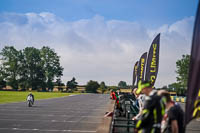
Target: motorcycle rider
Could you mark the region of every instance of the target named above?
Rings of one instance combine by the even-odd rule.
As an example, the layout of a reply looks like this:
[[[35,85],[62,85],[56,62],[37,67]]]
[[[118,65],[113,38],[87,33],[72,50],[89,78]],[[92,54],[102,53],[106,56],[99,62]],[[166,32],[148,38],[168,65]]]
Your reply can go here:
[[[34,95],[30,92],[27,97],[28,99],[29,96],[32,97],[32,101],[33,99],[32,104],[34,104]]]
[[[150,81],[139,81],[138,86],[138,88],[136,92],[138,94],[140,94],[140,92],[144,93],[146,95],[145,100],[145,102],[143,110],[141,116],[138,120],[136,124],[136,131],[138,131],[142,133],[160,133],[161,131],[161,121],[163,116],[165,112],[165,103],[166,101],[160,96],[159,96],[157,92],[153,87]]]

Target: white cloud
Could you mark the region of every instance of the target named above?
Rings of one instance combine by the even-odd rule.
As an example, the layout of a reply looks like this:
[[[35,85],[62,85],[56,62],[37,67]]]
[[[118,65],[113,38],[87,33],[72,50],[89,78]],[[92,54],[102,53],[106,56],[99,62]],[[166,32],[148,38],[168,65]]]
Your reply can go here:
[[[8,13],[0,14],[0,48],[2,48],[6,45],[14,45],[17,49],[22,49],[28,46],[33,46],[39,48],[45,45],[49,46],[54,49],[61,57],[61,65],[65,68],[64,73],[63,80],[65,83],[74,76],[80,84],[86,84],[86,82],[90,80],[105,81],[106,84],[113,85],[117,85],[120,80],[126,81],[131,85],[132,75],[132,70],[133,66],[143,53],[148,50],[153,39],[157,33],[161,32],[160,60],[160,64],[158,78],[155,86],[161,87],[170,83],[175,82],[176,78],[175,70],[176,66],[176,60],[181,58],[181,55],[191,52],[190,51],[194,17],[185,18],[170,25],[166,24],[156,29],[147,29],[137,22],[131,22],[115,20],[104,20],[104,17],[97,15],[90,19],[84,19],[72,22],[67,22],[51,13],[44,12],[39,14],[33,13],[20,14],[12,13]]]

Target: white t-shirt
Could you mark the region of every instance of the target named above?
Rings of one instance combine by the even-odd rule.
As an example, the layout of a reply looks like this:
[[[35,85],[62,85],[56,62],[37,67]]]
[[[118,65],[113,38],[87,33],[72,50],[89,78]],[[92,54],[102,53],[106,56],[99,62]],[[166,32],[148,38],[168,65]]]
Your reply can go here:
[[[138,100],[140,109],[143,109],[144,108],[145,96],[144,94],[140,94],[138,98],[137,97]]]
[[[139,117],[142,113],[143,107],[144,109],[145,96],[144,94],[140,94],[138,98],[136,99],[138,99],[139,107],[139,112],[135,117],[137,120]]]

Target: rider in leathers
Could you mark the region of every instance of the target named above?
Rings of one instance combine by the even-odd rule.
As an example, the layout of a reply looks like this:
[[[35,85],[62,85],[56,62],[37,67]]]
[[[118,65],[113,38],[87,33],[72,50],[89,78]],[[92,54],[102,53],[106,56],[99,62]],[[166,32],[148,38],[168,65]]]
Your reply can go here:
[[[163,116],[165,112],[165,104],[166,100],[160,96],[158,94],[156,90],[152,88],[152,86],[150,82],[146,81],[138,83],[140,84],[138,88],[139,88],[138,92],[142,92],[141,91],[146,95],[145,100],[144,109],[143,109],[141,117],[139,119],[136,124],[136,130],[140,132],[138,133],[160,133],[161,131],[161,121]]]

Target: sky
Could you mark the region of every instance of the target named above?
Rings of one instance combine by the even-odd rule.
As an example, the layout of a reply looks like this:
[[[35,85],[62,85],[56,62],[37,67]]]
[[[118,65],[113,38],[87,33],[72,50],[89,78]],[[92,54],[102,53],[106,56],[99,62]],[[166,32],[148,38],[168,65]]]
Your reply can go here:
[[[32,47],[40,48],[43,46],[48,46],[53,49],[60,56],[61,66],[64,67],[62,81],[65,83],[75,77],[77,81],[80,85],[84,85],[90,80],[98,81],[99,83],[103,81],[108,85],[116,85],[121,81],[126,81],[130,86],[132,83],[132,76],[133,66],[143,53],[148,51],[151,44],[155,36],[161,32],[160,49],[160,59],[158,76],[154,87],[161,87],[176,82],[176,61],[181,58],[183,54],[190,54],[191,48],[191,42],[195,16],[197,8],[198,0],[55,0],[0,0],[0,50],[6,46],[14,46],[19,50],[28,47]]]

